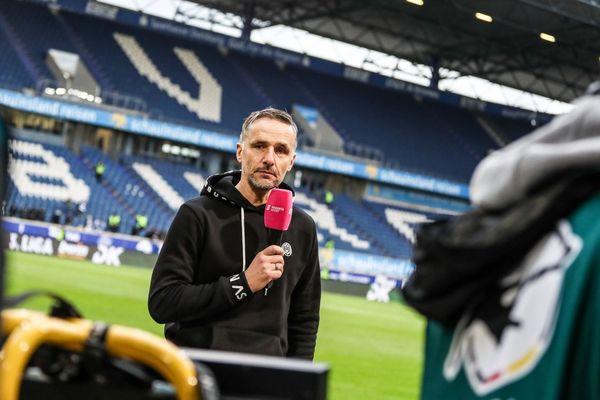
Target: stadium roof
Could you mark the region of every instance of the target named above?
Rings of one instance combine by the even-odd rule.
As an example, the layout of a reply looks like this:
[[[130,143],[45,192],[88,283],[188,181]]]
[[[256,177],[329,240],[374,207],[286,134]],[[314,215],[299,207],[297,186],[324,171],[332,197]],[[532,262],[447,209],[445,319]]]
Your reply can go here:
[[[588,85],[599,77],[600,65],[600,0],[499,0],[483,2],[475,0],[345,0],[191,0],[201,5],[237,15],[261,28],[276,25],[292,26],[318,35],[389,54],[418,63],[447,69],[532,93],[567,102],[584,93]],[[474,17],[477,12],[484,14],[492,18],[491,23]],[[247,34],[254,25],[246,24]]]

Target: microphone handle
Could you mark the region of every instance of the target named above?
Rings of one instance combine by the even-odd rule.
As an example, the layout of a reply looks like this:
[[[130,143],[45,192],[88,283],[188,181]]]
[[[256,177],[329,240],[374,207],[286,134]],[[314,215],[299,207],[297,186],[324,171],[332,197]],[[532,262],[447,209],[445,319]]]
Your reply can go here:
[[[275,245],[279,246],[281,245],[283,233],[285,231],[267,228],[268,244],[271,245]]]
[[[285,231],[267,228],[267,232],[268,240],[269,245],[275,245],[279,246],[281,245],[283,233]],[[267,285],[265,289],[265,294],[266,296],[268,290],[273,286],[274,281],[270,281]]]

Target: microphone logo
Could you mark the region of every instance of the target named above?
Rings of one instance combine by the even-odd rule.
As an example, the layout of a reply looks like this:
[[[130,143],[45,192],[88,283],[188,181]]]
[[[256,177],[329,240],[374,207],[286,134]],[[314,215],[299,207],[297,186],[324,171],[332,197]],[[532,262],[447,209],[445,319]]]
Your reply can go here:
[[[270,211],[276,213],[277,213],[281,212],[285,210],[284,207],[277,206],[275,205],[267,204],[265,209],[266,211]]]

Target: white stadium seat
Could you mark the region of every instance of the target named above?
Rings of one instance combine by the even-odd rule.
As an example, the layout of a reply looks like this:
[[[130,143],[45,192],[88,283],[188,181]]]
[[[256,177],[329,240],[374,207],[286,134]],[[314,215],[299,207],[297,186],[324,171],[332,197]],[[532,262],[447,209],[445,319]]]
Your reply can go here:
[[[295,198],[295,203],[309,207],[307,211],[315,221],[317,224],[318,228],[328,231],[332,235],[339,237],[343,241],[348,243],[353,247],[357,249],[366,250],[370,248],[370,244],[368,241],[360,239],[357,235],[350,233],[344,228],[340,228],[336,223],[334,212],[325,205],[320,203],[301,192],[297,192]]]

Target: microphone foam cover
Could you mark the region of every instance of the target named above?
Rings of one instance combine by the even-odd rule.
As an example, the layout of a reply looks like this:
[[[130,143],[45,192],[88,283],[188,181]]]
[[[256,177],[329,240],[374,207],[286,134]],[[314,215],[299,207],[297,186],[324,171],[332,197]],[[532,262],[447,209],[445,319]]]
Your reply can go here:
[[[264,218],[264,224],[266,228],[283,231],[286,231],[289,227],[291,221],[293,208],[293,195],[291,191],[284,189],[273,189],[270,193],[265,207]]]

